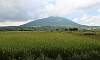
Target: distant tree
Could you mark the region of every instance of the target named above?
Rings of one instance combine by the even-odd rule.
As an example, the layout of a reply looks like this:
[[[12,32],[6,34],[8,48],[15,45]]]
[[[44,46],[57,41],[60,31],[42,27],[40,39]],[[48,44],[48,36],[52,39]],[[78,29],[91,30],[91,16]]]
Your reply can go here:
[[[59,31],[59,29],[56,29],[56,31]]]
[[[78,28],[69,28],[69,31],[78,31]]]
[[[65,27],[65,31],[68,31],[67,27],[66,29]]]
[[[69,28],[69,31],[73,31],[73,29],[71,28]]]
[[[73,28],[73,31],[78,31],[78,28]]]

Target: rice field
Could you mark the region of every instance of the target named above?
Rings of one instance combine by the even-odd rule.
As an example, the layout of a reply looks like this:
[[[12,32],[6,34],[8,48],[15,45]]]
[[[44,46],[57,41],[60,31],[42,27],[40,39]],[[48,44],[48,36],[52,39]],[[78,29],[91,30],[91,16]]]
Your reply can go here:
[[[98,31],[97,35],[83,35],[83,33],[81,32],[36,32],[28,31],[30,32],[26,31],[28,32],[22,31],[24,32],[16,31],[6,31],[4,32],[0,32],[0,60],[95,60],[93,59],[98,60],[100,60],[100,34]]]

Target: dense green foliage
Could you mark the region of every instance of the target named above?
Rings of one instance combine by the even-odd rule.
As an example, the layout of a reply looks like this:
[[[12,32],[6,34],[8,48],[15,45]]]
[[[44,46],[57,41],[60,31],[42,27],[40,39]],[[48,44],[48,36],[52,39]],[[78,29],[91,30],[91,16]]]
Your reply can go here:
[[[100,60],[100,40],[99,42],[100,36],[99,38],[100,34],[99,32],[95,35],[84,35],[84,33],[80,32],[30,32],[32,31],[28,32],[29,31],[25,32],[16,31],[9,32],[10,31],[6,32],[0,32],[0,60],[43,60],[41,59],[46,60],[53,60],[51,59],[58,60],[95,60],[93,59],[98,60]]]

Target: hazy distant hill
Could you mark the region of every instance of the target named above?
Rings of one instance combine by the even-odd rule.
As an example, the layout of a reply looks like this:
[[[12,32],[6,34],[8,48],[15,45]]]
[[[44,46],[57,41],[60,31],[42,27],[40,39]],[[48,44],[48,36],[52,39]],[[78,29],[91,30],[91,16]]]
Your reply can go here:
[[[47,30],[61,28],[61,29],[64,28],[73,28],[74,27],[82,29],[92,29],[97,28],[95,29],[100,29],[100,27],[98,26],[91,26],[81,25],[77,23],[76,23],[71,20],[61,17],[50,17],[46,18],[35,20],[20,26],[12,26],[0,27],[0,30]]]
[[[81,25],[79,24],[78,24],[68,19],[60,17],[50,17],[46,18],[40,19],[33,21],[32,21],[26,24],[20,26],[27,27],[35,27],[48,26],[60,26],[73,27],[79,27]]]

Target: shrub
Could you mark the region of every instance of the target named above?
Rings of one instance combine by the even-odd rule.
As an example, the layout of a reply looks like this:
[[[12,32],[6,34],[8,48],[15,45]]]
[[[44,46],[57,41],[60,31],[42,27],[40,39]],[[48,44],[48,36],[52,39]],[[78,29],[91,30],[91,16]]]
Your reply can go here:
[[[96,35],[96,33],[94,32],[86,32],[82,34],[86,35]]]

